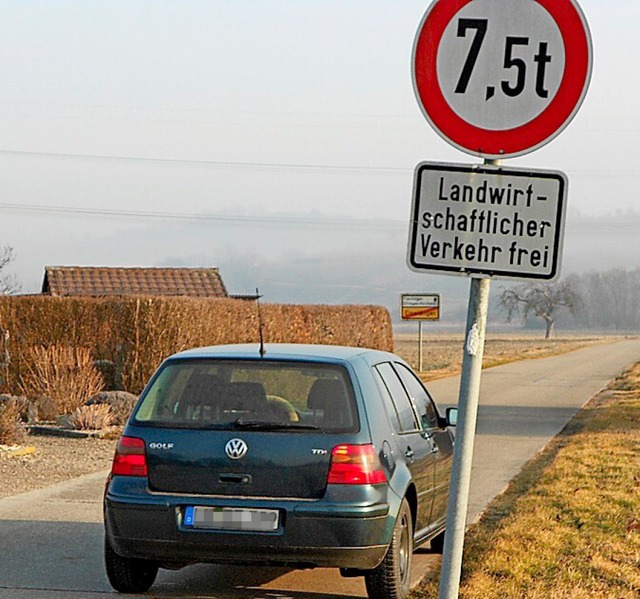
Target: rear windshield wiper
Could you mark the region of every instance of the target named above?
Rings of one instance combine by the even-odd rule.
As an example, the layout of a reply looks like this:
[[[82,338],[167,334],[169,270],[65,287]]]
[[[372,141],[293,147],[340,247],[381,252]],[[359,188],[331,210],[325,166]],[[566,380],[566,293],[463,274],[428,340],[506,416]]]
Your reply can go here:
[[[249,430],[263,430],[267,431],[288,430],[319,430],[318,426],[307,424],[303,424],[295,422],[274,422],[255,420],[245,420],[241,418],[234,422],[234,427],[238,429]]]

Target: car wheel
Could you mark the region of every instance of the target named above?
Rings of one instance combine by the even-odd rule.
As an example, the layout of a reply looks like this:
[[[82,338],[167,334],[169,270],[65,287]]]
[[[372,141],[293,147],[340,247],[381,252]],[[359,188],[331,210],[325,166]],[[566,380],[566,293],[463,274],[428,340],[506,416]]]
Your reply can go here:
[[[369,599],[402,599],[409,594],[411,561],[413,549],[413,529],[411,512],[408,502],[404,498],[394,528],[392,539],[387,552],[382,562],[374,569],[365,574],[365,583]]]
[[[444,549],[445,531],[439,534],[431,539],[430,544],[431,550],[435,553],[442,554]]]
[[[155,581],[158,571],[158,565],[150,561],[139,559],[126,558],[119,555],[113,550],[105,537],[104,556],[107,576],[111,585],[116,591],[124,593],[142,593],[148,591]]]

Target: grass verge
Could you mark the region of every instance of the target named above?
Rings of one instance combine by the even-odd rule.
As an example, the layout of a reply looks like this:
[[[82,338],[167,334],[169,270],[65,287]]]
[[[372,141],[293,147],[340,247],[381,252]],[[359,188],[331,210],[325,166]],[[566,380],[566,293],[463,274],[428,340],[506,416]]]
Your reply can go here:
[[[594,398],[540,454],[528,463],[503,494],[494,500],[482,517],[467,533],[460,595],[461,599],[628,599],[640,597],[640,362],[619,377],[604,391]],[[413,599],[438,597],[438,572],[411,595]]]

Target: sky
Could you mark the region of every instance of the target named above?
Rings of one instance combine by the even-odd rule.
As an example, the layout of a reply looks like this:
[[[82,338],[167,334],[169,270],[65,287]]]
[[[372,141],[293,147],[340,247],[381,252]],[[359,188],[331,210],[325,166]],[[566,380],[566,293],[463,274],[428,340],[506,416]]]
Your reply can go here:
[[[409,0],[125,0],[0,0],[0,246],[11,245],[17,257],[9,268],[27,293],[39,293],[45,265],[219,267],[230,293],[250,293],[258,286],[268,302],[382,303],[396,310],[401,292],[444,292],[461,311],[467,282],[463,279],[411,273],[405,264],[414,167],[421,161],[472,163],[481,161],[447,144],[428,124],[413,95],[411,57],[416,30],[430,2]],[[593,39],[594,61],[590,89],[578,114],[559,136],[533,153],[504,161],[505,166],[563,170],[570,178],[563,273],[640,266],[638,168],[640,70],[635,46],[640,13],[638,0],[581,0]]]

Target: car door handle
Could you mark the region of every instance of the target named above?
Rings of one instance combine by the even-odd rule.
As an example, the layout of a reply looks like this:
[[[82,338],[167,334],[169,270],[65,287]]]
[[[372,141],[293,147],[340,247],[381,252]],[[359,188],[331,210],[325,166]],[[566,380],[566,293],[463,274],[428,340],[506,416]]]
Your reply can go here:
[[[438,445],[430,434],[426,433],[428,434],[425,434],[425,438],[429,443],[430,448],[432,453],[437,453],[441,450],[440,449]]]
[[[407,459],[412,461],[414,456],[414,452],[412,448],[408,446],[405,452],[405,456]]]

